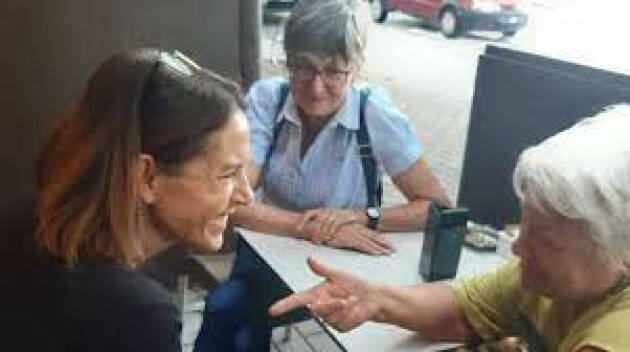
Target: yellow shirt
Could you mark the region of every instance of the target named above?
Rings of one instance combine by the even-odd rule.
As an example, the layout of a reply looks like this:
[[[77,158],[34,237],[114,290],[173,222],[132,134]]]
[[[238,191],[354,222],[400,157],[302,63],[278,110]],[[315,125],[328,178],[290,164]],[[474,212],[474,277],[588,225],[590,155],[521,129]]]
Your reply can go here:
[[[531,350],[568,352],[575,351],[584,346],[592,346],[607,351],[630,351],[630,287],[624,287],[608,295],[603,299],[589,308],[576,318],[569,319],[561,313],[562,307],[548,298],[522,288],[520,282],[520,269],[517,261],[513,261],[494,272],[472,278],[456,281],[453,285],[454,294],[475,332],[484,340],[494,340],[507,336],[535,335],[533,339],[527,339]],[[537,341],[543,345],[535,349],[530,345]]]

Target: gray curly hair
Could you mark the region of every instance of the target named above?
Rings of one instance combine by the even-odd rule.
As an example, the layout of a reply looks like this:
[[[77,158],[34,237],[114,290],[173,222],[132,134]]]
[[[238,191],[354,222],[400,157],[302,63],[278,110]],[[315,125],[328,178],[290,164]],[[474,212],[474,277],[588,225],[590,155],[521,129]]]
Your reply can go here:
[[[601,251],[616,263],[628,263],[630,250],[630,105],[622,104],[605,110],[594,117],[588,118],[570,128],[547,139],[540,144],[526,150],[520,155],[513,177],[513,184],[519,200],[526,202],[545,214],[557,213],[566,218],[585,221],[591,230],[589,234]]]
[[[356,0],[300,0],[295,5],[285,25],[284,36],[284,49],[289,62],[295,54],[302,52],[308,52],[331,57],[338,56],[344,59],[346,63],[359,66],[363,63],[366,43],[366,22],[358,10],[358,4]]]

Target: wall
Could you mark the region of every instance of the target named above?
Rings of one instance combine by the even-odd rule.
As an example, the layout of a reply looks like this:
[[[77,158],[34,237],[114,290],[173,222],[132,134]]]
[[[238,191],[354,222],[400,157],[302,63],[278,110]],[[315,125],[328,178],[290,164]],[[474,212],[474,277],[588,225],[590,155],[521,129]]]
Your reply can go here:
[[[253,17],[251,0],[243,0],[247,4],[241,8],[241,0],[64,0],[46,1],[24,0],[4,0],[0,6],[0,192],[0,234],[16,231],[12,224],[23,224],[30,216],[29,209],[34,193],[32,165],[39,145],[54,117],[64,110],[73,99],[77,98],[91,72],[99,62],[111,53],[121,49],[140,46],[157,46],[168,50],[177,49],[189,55],[202,65],[238,80],[244,72],[248,80],[255,79],[256,70],[249,67],[241,69],[243,64],[250,65],[256,61],[256,29],[247,18]],[[248,45],[240,45],[245,39]]]

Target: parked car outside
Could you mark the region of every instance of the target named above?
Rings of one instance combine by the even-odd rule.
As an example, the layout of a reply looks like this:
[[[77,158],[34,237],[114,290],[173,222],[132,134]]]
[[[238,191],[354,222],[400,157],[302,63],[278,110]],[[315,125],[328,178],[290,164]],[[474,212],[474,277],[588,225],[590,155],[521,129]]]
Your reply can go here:
[[[297,0],[263,0],[264,2],[264,8],[267,9],[278,9],[282,10],[289,9],[294,5]]]
[[[385,21],[389,12],[394,11],[400,11],[406,14],[429,20],[433,24],[447,37],[455,37],[462,33],[475,30],[498,31],[507,36],[512,36],[527,23],[527,15],[516,9],[516,0],[368,0],[370,4],[371,18],[379,24]]]

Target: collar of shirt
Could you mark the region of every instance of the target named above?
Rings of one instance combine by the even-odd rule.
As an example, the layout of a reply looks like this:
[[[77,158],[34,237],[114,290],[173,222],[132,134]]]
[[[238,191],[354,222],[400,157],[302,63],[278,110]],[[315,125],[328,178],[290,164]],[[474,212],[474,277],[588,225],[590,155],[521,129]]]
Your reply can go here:
[[[333,115],[332,119],[335,125],[340,125],[349,130],[358,130],[359,124],[359,91],[354,87],[350,87],[346,95],[346,98],[341,108]],[[283,118],[297,126],[301,126],[301,122],[296,105],[290,92],[280,114],[276,118],[276,124]],[[326,124],[330,126],[334,124]]]

